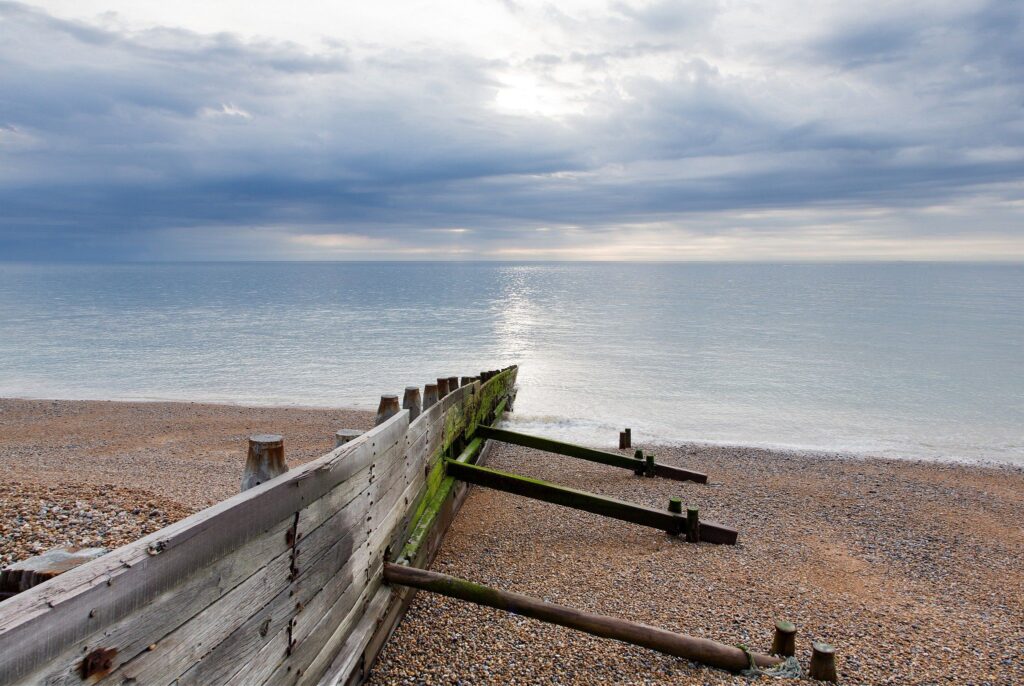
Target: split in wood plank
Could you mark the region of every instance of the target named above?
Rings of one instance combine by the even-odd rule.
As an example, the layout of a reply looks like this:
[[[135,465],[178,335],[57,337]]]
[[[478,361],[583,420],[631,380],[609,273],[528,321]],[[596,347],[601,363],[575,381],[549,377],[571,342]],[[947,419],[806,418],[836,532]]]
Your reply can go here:
[[[386,563],[383,572],[385,581],[391,584],[402,585],[424,590],[571,628],[595,635],[645,647],[664,653],[735,672],[749,668],[752,659],[759,667],[771,667],[783,662],[781,658],[755,653],[707,639],[686,636],[636,622],[581,611],[519,594],[485,586],[437,572],[394,564]]]
[[[687,518],[664,510],[658,510],[523,476],[484,467],[447,460],[446,471],[448,475],[470,483],[597,514],[661,530],[676,535],[687,531]],[[735,544],[737,536],[735,529],[704,521],[700,521],[700,540],[711,543]]]
[[[629,469],[637,473],[643,473],[648,469],[644,461],[619,454],[537,436],[486,426],[477,426],[476,435],[489,439],[599,463],[611,466]],[[680,481],[692,481],[705,484],[709,478],[704,473],[655,462],[653,466],[653,475]]]

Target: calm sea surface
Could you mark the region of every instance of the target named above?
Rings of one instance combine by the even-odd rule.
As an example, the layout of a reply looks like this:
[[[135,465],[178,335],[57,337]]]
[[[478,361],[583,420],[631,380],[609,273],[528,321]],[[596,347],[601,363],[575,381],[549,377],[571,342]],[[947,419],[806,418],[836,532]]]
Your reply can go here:
[[[379,395],[442,376],[469,375],[515,362],[522,366],[515,423],[527,430],[611,445],[621,427],[630,426],[637,440],[688,441],[816,448],[895,456],[1024,462],[1024,266],[924,264],[754,265],[690,264],[324,263],[206,264],[0,265],[0,395],[56,398],[169,399],[375,408]]]

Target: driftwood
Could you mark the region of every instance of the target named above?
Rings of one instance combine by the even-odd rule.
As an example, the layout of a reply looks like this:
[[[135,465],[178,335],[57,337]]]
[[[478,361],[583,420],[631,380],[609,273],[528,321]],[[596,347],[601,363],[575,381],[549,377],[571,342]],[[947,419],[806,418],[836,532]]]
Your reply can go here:
[[[585,612],[522,595],[485,586],[437,572],[389,563],[384,566],[384,580],[390,584],[405,585],[575,629],[597,636],[619,640],[704,664],[732,671],[739,671],[749,668],[751,657],[759,667],[772,667],[782,662],[781,658],[755,653],[747,653],[740,649],[710,640],[678,634],[637,622]]]

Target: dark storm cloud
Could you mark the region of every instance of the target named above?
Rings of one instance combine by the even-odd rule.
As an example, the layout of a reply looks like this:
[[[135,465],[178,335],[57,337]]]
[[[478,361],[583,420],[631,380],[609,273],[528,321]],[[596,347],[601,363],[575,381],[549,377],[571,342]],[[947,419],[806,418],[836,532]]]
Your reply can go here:
[[[700,3],[696,11],[680,13],[674,2],[635,7],[620,2],[596,29],[622,37],[590,52],[538,53],[518,65],[439,51],[394,48],[358,55],[341,44],[316,55],[297,45],[169,29],[129,32],[58,19],[25,5],[0,1],[0,253],[4,259],[129,258],[144,254],[149,237],[194,228],[279,226],[314,233],[351,231],[424,246],[444,235],[421,230],[469,225],[481,235],[513,238],[523,225],[568,224],[605,231],[616,224],[666,220],[691,213],[838,205],[853,207],[924,206],[971,193],[980,186],[1020,184],[1024,171],[1009,150],[1024,146],[1022,69],[1024,40],[1020,3],[996,1],[958,17],[903,16],[856,19],[800,46],[765,45],[755,59],[778,79],[739,77],[687,52],[684,36],[696,36],[717,20],[718,3]],[[506,71],[526,66],[539,81],[557,82],[556,68],[572,62],[592,87],[581,111],[554,118],[502,113],[492,105]],[[671,77],[631,76],[604,90],[605,69],[623,59],[666,59]],[[558,11],[562,23],[585,23]]]

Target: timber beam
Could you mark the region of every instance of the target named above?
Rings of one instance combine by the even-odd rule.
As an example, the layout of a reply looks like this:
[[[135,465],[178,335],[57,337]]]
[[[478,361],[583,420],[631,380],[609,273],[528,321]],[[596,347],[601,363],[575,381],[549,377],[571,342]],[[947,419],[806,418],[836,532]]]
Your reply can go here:
[[[390,584],[412,587],[582,631],[596,636],[618,640],[707,665],[735,672],[748,669],[752,660],[760,668],[775,666],[782,662],[782,658],[747,652],[739,648],[714,641],[680,634],[632,621],[580,611],[520,594],[489,587],[433,571],[389,563],[385,563],[383,572],[384,580]]]
[[[645,474],[648,469],[645,461],[615,453],[532,435],[486,426],[477,426],[476,435],[489,439],[598,463],[631,470],[638,474]],[[690,481],[707,484],[708,478],[704,473],[655,462],[653,466],[653,475],[680,481]]]
[[[687,532],[687,517],[664,510],[659,510],[519,475],[457,461],[446,460],[445,466],[447,475],[469,483],[605,516],[661,530],[673,535]],[[732,528],[705,521],[699,521],[699,540],[710,543],[736,544],[737,531]]]

